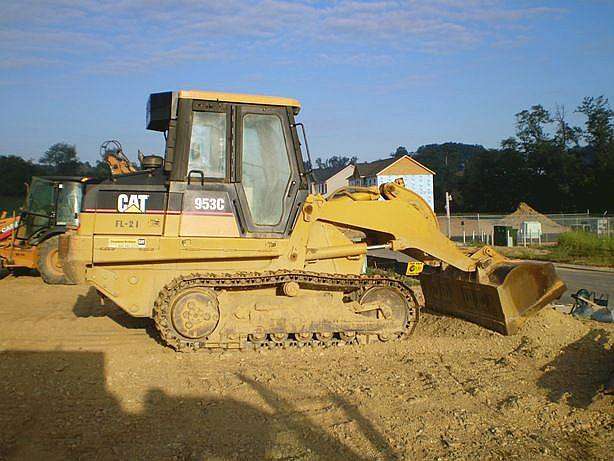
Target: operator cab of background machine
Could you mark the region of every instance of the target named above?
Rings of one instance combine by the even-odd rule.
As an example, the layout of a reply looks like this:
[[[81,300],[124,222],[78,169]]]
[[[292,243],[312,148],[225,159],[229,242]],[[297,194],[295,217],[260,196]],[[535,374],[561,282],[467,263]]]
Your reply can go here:
[[[143,165],[144,171],[116,177],[89,190],[85,199],[84,212],[160,215],[180,215],[178,236],[229,237],[288,237],[301,204],[309,192],[294,116],[300,111],[300,103],[293,99],[264,96],[195,91],[177,91],[151,94],[147,104],[147,129],[164,133],[166,141],[164,162]]]

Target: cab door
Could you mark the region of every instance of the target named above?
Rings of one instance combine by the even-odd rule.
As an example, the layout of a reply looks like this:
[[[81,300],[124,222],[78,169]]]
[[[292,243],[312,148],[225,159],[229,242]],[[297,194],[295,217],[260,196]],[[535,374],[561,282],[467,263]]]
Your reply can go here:
[[[262,236],[280,236],[289,233],[295,213],[295,204],[299,190],[300,179],[288,114],[285,108],[254,106],[239,106],[236,110],[235,134],[236,188],[241,210],[241,215],[247,234],[255,237]]]
[[[240,234],[233,204],[234,188],[231,182],[231,153],[232,149],[231,136],[231,105],[213,102],[194,101],[190,117],[190,132],[185,183],[181,184],[182,188],[181,213],[179,227],[179,235],[189,237],[236,237]]]

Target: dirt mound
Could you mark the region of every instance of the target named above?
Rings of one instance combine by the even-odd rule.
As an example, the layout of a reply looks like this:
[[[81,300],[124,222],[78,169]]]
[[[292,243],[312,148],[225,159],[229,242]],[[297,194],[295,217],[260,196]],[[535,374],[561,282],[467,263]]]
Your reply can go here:
[[[516,229],[521,229],[524,221],[536,221],[541,223],[543,234],[556,234],[566,232],[571,228],[559,224],[545,215],[540,213],[524,202],[521,202],[515,211],[499,219],[493,216],[485,215],[479,220],[475,217],[471,216],[452,216],[450,220],[450,227],[452,236],[462,236],[464,231],[467,239],[474,237],[479,238],[483,233],[487,235],[493,234],[494,226],[510,226]],[[438,216],[439,227],[442,232],[447,233],[448,222],[446,216]]]
[[[493,332],[470,322],[438,313],[429,311],[424,311],[421,315],[420,326],[415,333],[417,337],[432,338],[486,338],[501,337],[498,333]]]
[[[562,233],[570,230],[568,227],[560,225],[551,219],[537,211],[524,202],[521,202],[516,210],[499,221],[497,225],[513,226],[513,228],[520,229],[524,221],[536,221],[541,223],[543,233]]]

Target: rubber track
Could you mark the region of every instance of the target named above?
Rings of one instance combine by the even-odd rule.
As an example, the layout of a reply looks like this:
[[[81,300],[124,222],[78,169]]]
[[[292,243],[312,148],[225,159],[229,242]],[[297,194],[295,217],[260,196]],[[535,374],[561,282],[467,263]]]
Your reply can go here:
[[[255,288],[270,287],[293,281],[305,286],[318,287],[334,291],[362,290],[363,292],[372,287],[392,287],[398,289],[409,303],[408,320],[402,331],[390,340],[398,340],[411,334],[416,326],[419,316],[419,307],[412,290],[404,283],[396,279],[380,276],[317,273],[304,271],[293,271],[281,270],[257,273],[253,272],[242,272],[229,274],[195,273],[175,278],[162,289],[154,305],[153,316],[157,328],[164,342],[176,350],[182,352],[190,352],[205,348],[219,348],[226,349],[272,347],[332,346],[359,342],[356,338],[346,341],[335,338],[324,342],[313,339],[308,342],[300,342],[289,338],[281,343],[270,339],[268,334],[266,340],[256,343],[248,341],[248,345],[237,342],[222,343],[188,339],[178,336],[167,324],[171,321],[166,317],[170,310],[170,301],[184,289],[199,287],[217,290],[239,290],[251,287]],[[369,340],[380,337],[375,333],[369,333]],[[366,337],[367,333],[360,336]]]

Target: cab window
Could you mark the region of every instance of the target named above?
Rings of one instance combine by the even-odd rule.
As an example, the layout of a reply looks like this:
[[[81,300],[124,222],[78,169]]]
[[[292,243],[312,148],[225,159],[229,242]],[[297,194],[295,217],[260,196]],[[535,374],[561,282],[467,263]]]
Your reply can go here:
[[[78,182],[67,182],[59,185],[58,192],[59,195],[57,203],[56,222],[59,225],[65,225],[69,224],[74,226],[78,226],[78,215],[81,208],[82,198],[83,194],[82,189],[82,184]]]
[[[226,123],[227,118],[225,113],[215,112],[194,112],[193,117],[188,168],[188,172],[193,171],[201,171],[206,178],[226,178],[226,146],[227,130]]]
[[[242,142],[242,182],[253,221],[257,225],[273,226],[279,223],[283,215],[285,194],[291,176],[291,172],[285,138],[280,118],[276,115],[270,114],[247,114],[243,117]]]

